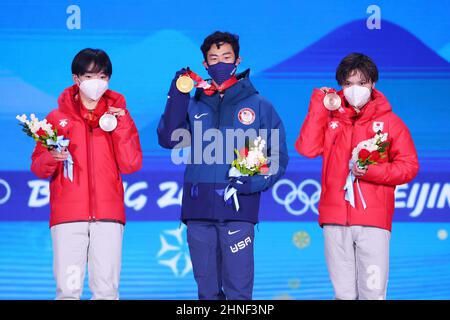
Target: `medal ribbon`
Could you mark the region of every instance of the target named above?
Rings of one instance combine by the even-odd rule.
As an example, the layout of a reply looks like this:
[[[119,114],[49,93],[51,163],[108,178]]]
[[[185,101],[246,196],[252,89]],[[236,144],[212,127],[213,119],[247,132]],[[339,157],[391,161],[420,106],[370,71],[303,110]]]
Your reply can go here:
[[[186,73],[187,77],[188,76],[196,82],[198,83],[194,86],[197,88],[203,88],[205,94],[209,96],[213,95],[216,91],[220,92],[220,93],[224,91],[235,84],[238,80],[237,79],[234,75],[229,79],[224,82],[221,85],[217,86],[213,85],[215,84],[210,84],[206,81],[204,80],[198,75],[189,69],[188,69]]]

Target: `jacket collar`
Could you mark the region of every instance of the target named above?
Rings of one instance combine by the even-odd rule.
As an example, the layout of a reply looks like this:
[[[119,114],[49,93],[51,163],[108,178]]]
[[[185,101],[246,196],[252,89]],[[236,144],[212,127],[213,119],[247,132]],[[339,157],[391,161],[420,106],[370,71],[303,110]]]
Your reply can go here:
[[[81,111],[79,97],[79,87],[75,84],[65,89],[59,97],[58,100],[58,109],[62,112],[66,114],[81,117]],[[101,99],[103,99],[102,104],[104,103],[107,107],[112,106],[118,108],[126,108],[126,103],[124,98],[121,94],[114,91],[108,89],[104,94]]]
[[[364,106],[358,114],[353,107],[350,106],[344,97],[343,90],[337,92],[344,104],[344,113],[339,112],[339,110],[333,111],[333,116],[341,119],[347,122],[357,122],[361,124],[365,123],[392,111],[392,107],[387,99],[381,92],[376,89],[372,90],[371,100]]]
[[[258,92],[255,88],[251,82],[249,78],[250,72],[250,68],[236,75],[238,82],[231,87],[226,90],[223,98],[222,103],[227,104],[233,104],[240,100],[244,99]],[[220,94],[216,92],[213,95],[209,96],[203,93],[203,89],[197,89],[195,94],[195,98],[209,105],[215,109],[217,109],[221,99]]]

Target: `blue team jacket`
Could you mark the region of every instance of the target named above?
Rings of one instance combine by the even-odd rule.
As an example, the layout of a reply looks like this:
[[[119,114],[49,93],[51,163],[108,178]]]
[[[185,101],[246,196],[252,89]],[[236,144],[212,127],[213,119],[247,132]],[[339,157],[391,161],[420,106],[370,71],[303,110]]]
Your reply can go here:
[[[285,130],[282,122],[271,103],[260,95],[253,86],[249,78],[249,69],[237,76],[239,81],[231,87],[227,89],[223,97],[217,93],[210,96],[206,95],[202,89],[198,89],[192,98],[187,94],[181,93],[172,86],[170,91],[165,110],[160,120],[157,131],[159,144],[163,147],[168,149],[179,148],[188,146],[190,150],[184,176],[181,218],[183,222],[200,219],[223,221],[234,220],[258,223],[258,217],[260,197],[261,192],[266,190],[282,177],[288,164],[288,155],[285,139]],[[241,129],[245,132],[251,133],[252,129],[258,134],[260,129],[266,129],[267,155],[271,161],[270,168],[279,168],[268,176],[257,175],[251,178],[251,194],[246,195],[242,194],[238,195],[240,208],[237,212],[232,202],[225,203],[222,194],[229,182],[228,172],[230,168],[230,160],[227,164],[226,152],[231,152],[235,148],[239,149],[246,145],[233,138],[234,146],[225,143],[228,128],[228,133],[232,130]],[[184,131],[176,129],[183,129],[190,134],[190,140],[178,137],[174,142],[171,134]],[[217,161],[205,160],[203,154],[216,156]],[[272,147],[272,139],[278,142],[279,148]],[[215,136],[222,132],[223,141]],[[249,133],[250,142],[253,136]]]

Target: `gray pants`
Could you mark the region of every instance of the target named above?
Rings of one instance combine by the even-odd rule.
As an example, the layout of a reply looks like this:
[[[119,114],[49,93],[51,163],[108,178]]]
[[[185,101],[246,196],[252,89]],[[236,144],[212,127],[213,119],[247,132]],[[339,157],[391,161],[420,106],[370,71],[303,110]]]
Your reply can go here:
[[[323,229],[325,244],[325,256],[331,281],[333,285],[336,299],[343,300],[382,300],[386,299],[386,293],[389,270],[389,253],[390,231],[379,228],[362,226],[353,226],[325,225]]]
[[[121,266],[122,243],[124,226],[122,224],[113,222],[75,222],[56,225],[51,228],[51,232],[53,247],[53,260],[54,274],[56,282],[56,299],[79,299],[82,294],[86,267],[87,263],[89,278],[89,286],[91,290],[93,300],[100,299],[119,299],[118,290]]]

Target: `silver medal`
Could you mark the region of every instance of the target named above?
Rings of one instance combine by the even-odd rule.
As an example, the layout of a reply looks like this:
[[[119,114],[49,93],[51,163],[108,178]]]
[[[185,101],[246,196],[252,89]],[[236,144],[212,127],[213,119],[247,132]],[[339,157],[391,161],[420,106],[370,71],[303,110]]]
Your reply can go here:
[[[100,118],[99,123],[99,125],[101,129],[107,132],[110,132],[114,130],[117,126],[117,119],[114,115],[107,113],[106,113]]]

